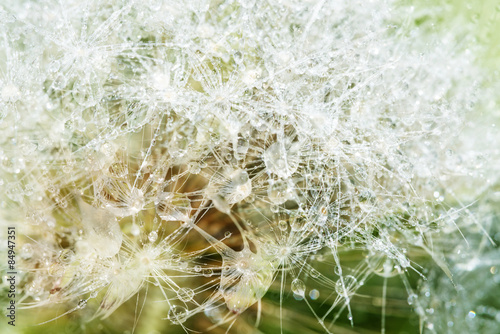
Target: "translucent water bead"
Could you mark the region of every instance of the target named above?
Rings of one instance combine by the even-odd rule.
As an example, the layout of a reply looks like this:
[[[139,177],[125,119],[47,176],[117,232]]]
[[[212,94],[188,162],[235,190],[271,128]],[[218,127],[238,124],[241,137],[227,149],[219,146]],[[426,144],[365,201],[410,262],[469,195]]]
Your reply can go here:
[[[291,176],[297,169],[300,161],[299,156],[299,146],[296,144],[290,145],[286,145],[282,142],[276,142],[267,148],[263,155],[263,159],[268,172],[276,175],[282,178],[286,178]]]
[[[251,194],[252,190],[252,184],[248,174],[244,169],[239,169],[230,174],[230,183],[226,189],[227,195],[225,196],[229,204],[237,203],[245,199]]]
[[[177,305],[173,305],[170,309],[168,313],[167,318],[169,320],[174,324],[180,324],[184,323],[187,319],[189,315],[188,311],[185,307]]]
[[[294,279],[291,283],[291,289],[294,294],[304,297],[305,295],[306,288],[305,284],[302,280],[298,279]]]

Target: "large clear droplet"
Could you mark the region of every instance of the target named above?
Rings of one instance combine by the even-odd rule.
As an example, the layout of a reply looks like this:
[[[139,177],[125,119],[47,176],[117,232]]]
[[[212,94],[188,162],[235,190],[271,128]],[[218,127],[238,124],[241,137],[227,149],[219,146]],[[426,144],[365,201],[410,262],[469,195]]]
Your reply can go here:
[[[136,214],[142,210],[145,204],[145,200],[144,195],[141,189],[136,188],[132,188],[130,192],[129,196],[126,201],[129,209],[128,215],[132,214]]]
[[[245,170],[239,169],[230,174],[230,181],[229,185],[222,190],[224,196],[229,204],[234,204],[239,202],[243,200],[248,197],[251,193],[252,189],[252,184],[248,174]]]
[[[278,226],[281,231],[287,231],[288,227],[288,223],[284,220],[282,220],[278,222]]]
[[[79,199],[78,202],[80,208],[82,220],[82,224],[84,228],[86,236],[86,241],[96,252],[100,256],[106,258],[116,255],[120,249],[123,239],[122,233],[119,225],[114,215],[107,211],[102,209],[96,208]]]
[[[186,308],[182,306],[177,305],[173,305],[170,309],[167,316],[168,320],[175,324],[181,324],[185,322],[187,320],[188,316],[188,312]]]
[[[153,231],[149,233],[148,238],[151,243],[154,243],[158,238],[158,233],[155,231]]]
[[[188,302],[192,300],[194,296],[194,292],[192,289],[188,288],[180,288],[177,293],[179,300],[184,302]]]
[[[304,297],[305,295],[306,286],[305,285],[303,281],[299,279],[294,279],[291,283],[291,291],[297,295]]]
[[[230,207],[228,203],[225,198],[220,195],[217,194],[217,195],[212,196],[211,200],[215,207],[215,208],[224,213],[229,214],[230,212]]]
[[[268,194],[270,201],[276,204],[281,204],[285,202],[293,197],[294,187],[292,183],[288,180],[278,180],[278,181],[271,183],[268,188]]]
[[[137,224],[133,224],[131,227],[130,233],[134,236],[138,236],[140,233],[140,229],[138,225]]]
[[[85,308],[87,304],[87,300],[83,299],[79,301],[77,305],[78,308],[81,309]]]
[[[295,144],[286,146],[285,144],[280,142],[276,142],[269,147],[264,153],[263,157],[264,161],[267,171],[278,176],[282,178],[286,178],[291,176],[297,169],[299,164],[299,146]]]
[[[234,153],[235,157],[237,160],[241,160],[244,158],[248,151],[250,145],[248,140],[244,138],[239,138],[233,145]]]

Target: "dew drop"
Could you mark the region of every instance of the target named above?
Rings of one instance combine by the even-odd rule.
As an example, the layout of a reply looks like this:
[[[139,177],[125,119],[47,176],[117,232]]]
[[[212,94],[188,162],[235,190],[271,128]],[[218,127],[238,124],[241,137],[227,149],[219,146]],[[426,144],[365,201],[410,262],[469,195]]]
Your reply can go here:
[[[78,204],[81,212],[82,222],[86,236],[86,240],[93,249],[102,257],[108,258],[117,254],[120,250],[123,239],[122,233],[116,217],[112,214],[104,209],[96,208],[86,203],[82,200],[78,198]]]
[[[243,169],[239,169],[230,174],[230,182],[228,186],[223,189],[224,196],[227,200],[228,204],[232,204],[237,203],[245,199],[251,194],[252,190],[252,183],[247,172]]]
[[[154,243],[158,238],[158,233],[155,231],[153,231],[149,233],[148,238],[151,243]]]
[[[342,270],[340,266],[335,266],[334,271],[337,276],[341,276],[342,272]]]
[[[87,304],[87,300],[83,299],[79,301],[77,305],[77,308],[81,309],[85,308]]]
[[[306,224],[304,220],[296,218],[297,219],[293,219],[293,220],[291,223],[291,229],[296,232],[303,230]]]
[[[288,224],[285,220],[281,220],[278,222],[278,226],[281,231],[286,231],[288,228]]]
[[[279,180],[270,184],[268,188],[268,194],[270,201],[276,204],[281,204],[293,197],[294,188],[290,181],[286,180]]]
[[[184,302],[188,302],[192,300],[194,296],[194,292],[192,289],[188,288],[180,288],[177,293],[179,300]]]
[[[193,174],[199,174],[201,172],[201,168],[199,164],[197,163],[193,163],[190,167],[190,172]]]
[[[318,278],[320,275],[320,273],[315,269],[311,269],[310,274],[310,276],[314,278]]]
[[[242,54],[240,51],[236,51],[233,55],[233,57],[234,61],[238,64],[242,62],[243,55]]]
[[[138,236],[140,233],[140,229],[138,225],[134,224],[131,227],[130,233],[134,236]]]
[[[230,212],[230,207],[228,203],[225,198],[220,195],[216,195],[211,198],[211,199],[216,209],[224,213],[229,214]]]
[[[168,320],[175,324],[180,324],[184,323],[187,319],[188,315],[188,313],[187,309],[181,306],[175,305],[173,305],[170,309],[167,316]]]
[[[407,299],[407,301],[409,305],[413,305],[417,299],[419,297],[415,294],[410,294]]]
[[[33,255],[33,248],[31,244],[29,243],[27,243],[23,245],[21,249],[21,258],[23,258],[25,260],[30,259]]]
[[[280,177],[285,178],[289,177],[297,170],[299,163],[299,150],[297,145],[291,145],[288,149],[284,143],[277,142],[273,144],[264,152],[263,159],[268,172],[276,175]]]
[[[247,140],[243,138],[239,138],[236,144],[234,145],[236,146],[235,153],[235,157],[237,160],[241,160],[244,158],[248,151],[250,145],[248,141],[249,140]]]
[[[294,279],[291,283],[291,288],[292,292],[299,296],[304,297],[305,293],[306,287],[303,281],[299,279]]]

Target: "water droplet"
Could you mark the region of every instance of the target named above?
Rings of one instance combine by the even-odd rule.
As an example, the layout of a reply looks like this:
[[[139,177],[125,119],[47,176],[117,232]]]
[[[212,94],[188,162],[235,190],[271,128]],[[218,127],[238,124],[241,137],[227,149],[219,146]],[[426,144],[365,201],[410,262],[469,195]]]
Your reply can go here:
[[[230,212],[230,207],[227,201],[220,195],[216,195],[211,198],[211,199],[216,209],[224,213],[229,214]]]
[[[144,195],[141,189],[136,188],[132,188],[129,196],[127,199],[127,203],[129,210],[124,210],[127,211],[122,213],[127,216],[128,215],[135,214],[141,211],[146,203],[145,200]]]
[[[314,278],[318,278],[320,275],[320,273],[315,269],[311,269],[310,272],[310,276]]]
[[[415,294],[410,294],[407,299],[407,301],[409,305],[413,305],[417,299],[419,297]]]
[[[201,172],[201,168],[199,164],[198,163],[195,163],[191,164],[190,168],[190,172],[193,174],[199,174]]]
[[[81,199],[77,199],[81,214],[82,224],[84,226],[86,241],[101,257],[108,258],[115,255],[119,252],[123,240],[123,236],[117,220],[115,216],[106,210],[93,207],[93,206],[86,203]]]
[[[130,233],[134,236],[138,236],[140,233],[140,229],[138,225],[137,224],[133,224],[131,227],[131,229]]]
[[[299,146],[295,144],[293,145],[285,145],[285,143],[277,142],[268,147],[267,150],[264,152],[263,159],[268,172],[276,175],[282,178],[287,178],[291,176],[297,169],[299,164]]]
[[[61,251],[59,257],[59,261],[64,264],[66,264],[70,263],[75,255],[75,254],[72,250],[66,249]]]
[[[294,279],[291,283],[291,288],[292,292],[299,296],[304,297],[305,293],[306,287],[303,281],[299,279]]]
[[[278,181],[271,183],[268,188],[268,194],[270,201],[276,204],[281,204],[292,198],[294,193],[294,187],[290,180],[279,180]]]
[[[317,210],[317,213],[315,219],[313,220],[316,225],[323,226],[327,222],[328,216],[328,207],[323,205],[324,206],[320,206]]]
[[[342,268],[339,266],[335,266],[334,268],[334,272],[337,276],[341,276],[342,274]]]
[[[167,316],[168,320],[175,324],[180,324],[184,323],[187,319],[188,317],[188,313],[187,309],[181,306],[175,305],[173,305],[170,309]]]
[[[29,243],[27,243],[23,245],[21,249],[21,254],[20,254],[22,258],[26,260],[31,258],[33,254],[33,248],[31,244]]]
[[[243,169],[239,169],[230,174],[230,182],[227,186],[222,189],[222,192],[227,201],[228,204],[232,204],[237,203],[245,199],[251,194],[252,190],[252,183],[247,172]]]
[[[231,237],[232,233],[230,231],[226,231],[224,234],[225,238],[227,238]]]
[[[296,232],[299,231],[303,230],[306,224],[305,220],[298,218],[296,218],[292,220],[291,225],[291,229]]]
[[[285,220],[281,220],[278,222],[278,226],[281,231],[286,231],[288,228],[288,224]]]
[[[179,300],[184,302],[188,302],[192,300],[194,296],[194,292],[192,289],[188,288],[180,288],[177,293]]]
[[[83,299],[79,301],[77,305],[77,308],[81,309],[85,308],[87,304],[87,300]]]
[[[239,138],[237,142],[234,146],[236,146],[235,150],[234,148],[235,154],[234,152],[236,160],[241,160],[244,158],[248,151],[250,145],[248,140],[243,138]]]
[[[153,231],[149,233],[148,238],[151,243],[154,243],[158,238],[158,233],[155,231]]]
[[[233,58],[236,63],[239,64],[242,62],[243,55],[242,54],[240,51],[236,51],[233,55]]]
[[[213,274],[213,270],[211,269],[207,269],[203,270],[203,275],[206,277],[211,277]]]

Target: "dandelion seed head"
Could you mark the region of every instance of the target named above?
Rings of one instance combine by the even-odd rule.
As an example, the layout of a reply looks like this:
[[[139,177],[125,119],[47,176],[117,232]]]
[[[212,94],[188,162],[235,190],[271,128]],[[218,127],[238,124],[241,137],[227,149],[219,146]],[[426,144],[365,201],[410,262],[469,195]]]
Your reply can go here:
[[[486,75],[475,63],[475,44],[459,45],[468,28],[443,32],[432,25],[438,14],[390,1],[361,2],[292,1],[276,3],[250,1],[111,2],[105,6],[94,0],[54,5],[52,1],[14,3],[0,13],[5,38],[0,41],[0,164],[1,220],[22,228],[20,255],[25,273],[19,286],[26,306],[49,306],[54,300],[76,310],[93,308],[96,317],[105,319],[125,304],[160,295],[165,319],[187,330],[187,319],[205,315],[212,323],[230,328],[235,320],[245,322],[252,311],[273,314],[273,295],[279,295],[279,307],[310,309],[320,331],[331,331],[334,322],[353,321],[355,300],[375,283],[401,281],[408,296],[408,311],[415,310],[430,331],[441,331],[450,320],[458,328],[464,321],[474,333],[474,321],[485,317],[471,302],[460,308],[461,319],[437,316],[453,308],[433,306],[450,295],[445,279],[460,287],[459,279],[487,267],[486,274],[496,280],[495,252],[478,240],[494,229],[496,218],[485,213],[499,201],[490,191],[498,184],[496,169],[498,153],[468,134],[482,132],[485,106],[496,105],[486,87]],[[386,287],[378,297],[385,320]],[[499,137],[490,129],[483,134],[493,144]],[[461,299],[482,303],[482,297],[461,294]],[[429,284],[430,278],[439,277],[433,265],[445,275]],[[283,331],[297,330],[292,327],[282,320]]]

